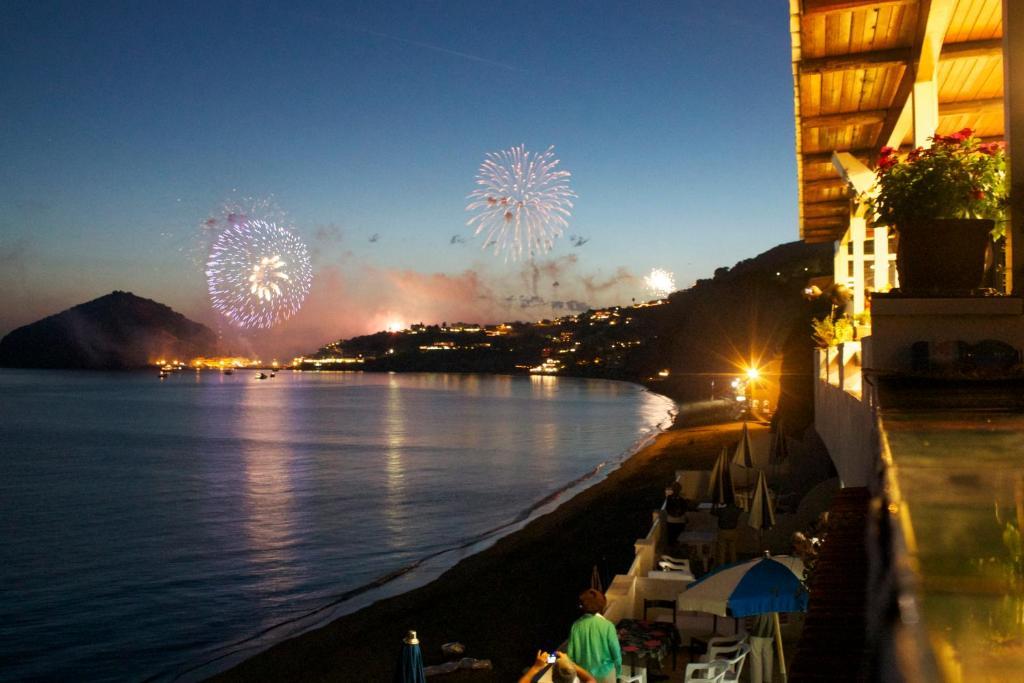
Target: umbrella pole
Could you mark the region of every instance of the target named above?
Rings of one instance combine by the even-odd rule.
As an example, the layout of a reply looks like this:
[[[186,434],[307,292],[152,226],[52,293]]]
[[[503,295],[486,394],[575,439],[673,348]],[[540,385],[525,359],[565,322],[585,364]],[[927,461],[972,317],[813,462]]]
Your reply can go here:
[[[780,623],[778,612],[774,612],[773,617],[775,633],[775,639],[778,652],[781,678],[782,683],[787,683],[787,672],[781,632]]]

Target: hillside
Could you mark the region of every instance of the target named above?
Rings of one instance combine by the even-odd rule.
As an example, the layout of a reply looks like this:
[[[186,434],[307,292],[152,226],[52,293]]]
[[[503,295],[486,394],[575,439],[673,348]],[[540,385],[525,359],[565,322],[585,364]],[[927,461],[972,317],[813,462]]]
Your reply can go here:
[[[213,355],[217,345],[217,337],[210,329],[185,317],[162,304],[127,292],[117,291],[14,330],[0,340],[0,366],[29,368],[128,369],[142,367],[161,358],[190,358],[201,355]]]
[[[520,372],[546,364],[547,370],[563,376],[595,377],[643,382],[681,401],[708,397],[713,379],[721,396],[730,377],[739,374],[751,361],[761,366],[773,361],[781,388],[780,409],[790,413],[795,426],[809,419],[811,339],[810,306],[801,295],[810,278],[831,272],[831,244],[813,245],[796,242],[784,244],[728,268],[717,268],[713,278],[698,281],[692,288],[671,294],[667,300],[594,310],[547,321],[484,326],[470,323],[419,325],[400,332],[387,332],[336,341],[314,352],[305,367],[313,369],[320,358],[321,368],[344,367],[383,371]],[[358,365],[329,365],[327,358],[359,359]]]

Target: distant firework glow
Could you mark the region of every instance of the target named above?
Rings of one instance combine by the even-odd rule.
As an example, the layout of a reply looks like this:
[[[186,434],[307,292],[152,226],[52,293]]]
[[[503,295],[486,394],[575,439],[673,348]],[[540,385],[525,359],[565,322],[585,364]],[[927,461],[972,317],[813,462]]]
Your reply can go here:
[[[243,328],[267,329],[288,319],[300,309],[311,285],[312,271],[310,256],[304,243],[290,231],[274,223],[256,219],[233,221],[215,240],[206,265],[208,289],[213,307],[236,325]]]
[[[554,146],[550,147],[543,153],[529,152],[521,145],[507,150],[487,154],[479,169],[476,180],[478,188],[468,195],[467,211],[476,212],[467,222],[476,235],[484,234],[484,249],[492,247],[495,254],[505,253],[506,258],[517,260],[525,255],[543,254],[551,249],[555,240],[567,228],[575,194],[570,187],[570,171],[558,170],[559,160],[554,158]]]
[[[654,268],[644,279],[645,285],[649,291],[659,297],[666,296],[676,290],[676,285],[673,273],[667,271],[659,268]]]

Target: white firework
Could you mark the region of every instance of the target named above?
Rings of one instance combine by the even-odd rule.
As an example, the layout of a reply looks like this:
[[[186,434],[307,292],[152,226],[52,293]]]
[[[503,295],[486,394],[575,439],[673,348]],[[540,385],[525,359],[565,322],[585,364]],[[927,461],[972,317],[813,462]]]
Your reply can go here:
[[[673,273],[659,268],[654,268],[648,275],[644,277],[644,284],[650,292],[660,297],[668,295],[676,290],[676,285]]]
[[[267,329],[289,318],[301,308],[312,281],[311,260],[305,244],[290,231],[271,222],[254,219],[233,221],[216,239],[209,255],[206,273],[212,306],[239,327]]]
[[[487,154],[479,169],[476,179],[477,188],[468,195],[469,203],[465,210],[478,212],[466,222],[477,235],[485,234],[483,248],[493,247],[494,254],[504,252],[507,259],[517,260],[525,254],[546,253],[567,227],[575,195],[570,186],[570,171],[556,169],[560,162],[554,156],[554,146],[549,147],[544,153],[529,152],[521,145],[510,149]]]

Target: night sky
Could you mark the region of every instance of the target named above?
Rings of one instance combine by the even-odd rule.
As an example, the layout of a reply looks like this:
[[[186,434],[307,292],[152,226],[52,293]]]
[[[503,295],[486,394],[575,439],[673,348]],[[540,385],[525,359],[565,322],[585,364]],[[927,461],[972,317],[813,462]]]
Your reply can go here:
[[[243,335],[252,348],[282,353],[314,349],[326,340],[382,328],[390,322],[533,319],[559,314],[550,302],[570,300],[596,306],[649,297],[639,279],[655,266],[674,271],[679,287],[796,236],[796,195],[788,8],[782,2],[419,2],[316,3],[66,3],[4,2],[0,15],[0,333],[118,288],[163,302],[195,319],[224,328],[206,296],[203,222],[225,204],[255,198],[276,204],[313,252],[315,280],[306,306],[296,317],[270,333]],[[509,263],[484,251],[467,227],[466,198],[484,153],[521,144],[540,151],[553,144],[578,196],[569,229],[550,254],[531,263]],[[574,248],[569,233],[588,240]]]

